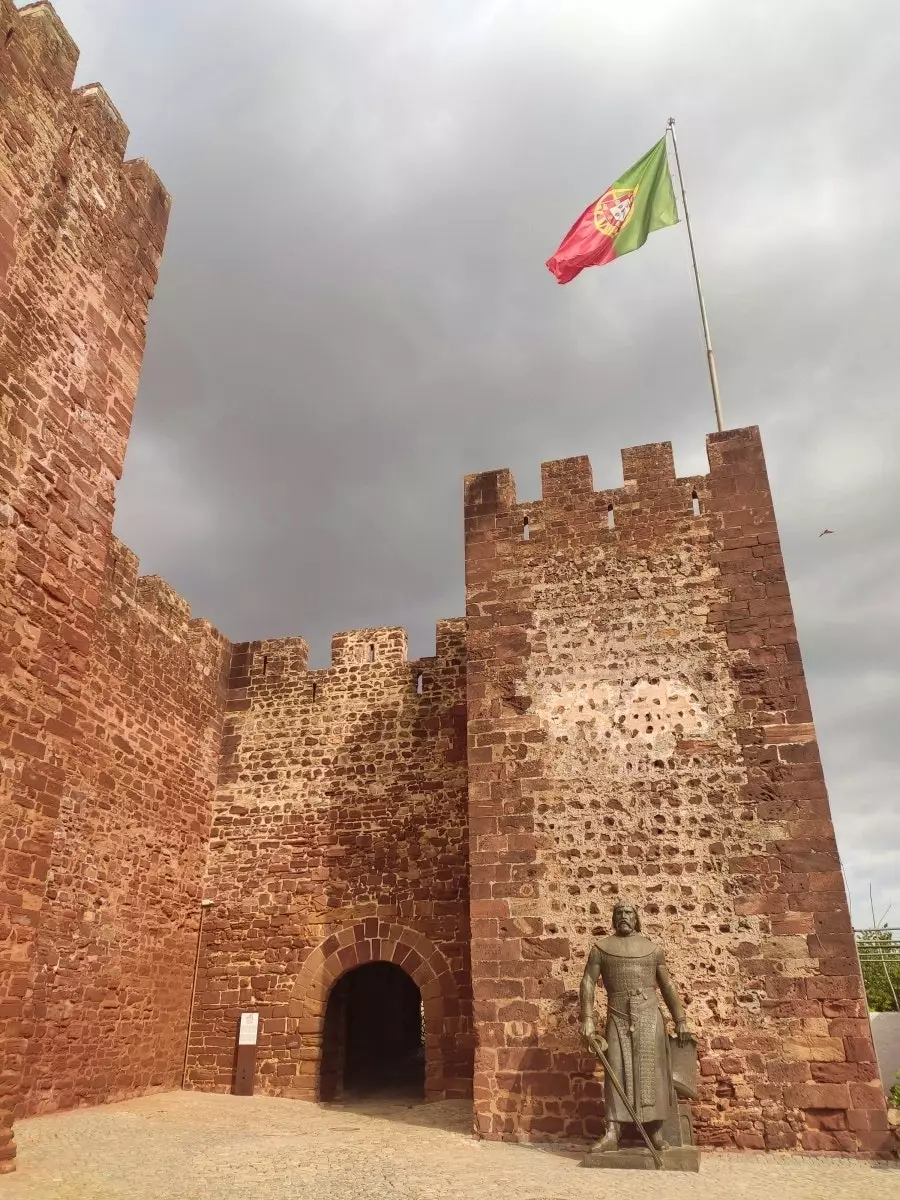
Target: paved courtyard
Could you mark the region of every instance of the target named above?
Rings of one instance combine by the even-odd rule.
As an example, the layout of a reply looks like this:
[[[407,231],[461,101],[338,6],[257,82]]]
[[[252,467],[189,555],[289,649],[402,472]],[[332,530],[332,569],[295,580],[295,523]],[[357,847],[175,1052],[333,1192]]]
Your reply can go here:
[[[621,1200],[658,1195],[658,1185],[649,1172],[603,1172],[580,1169],[577,1155],[539,1148],[476,1141],[468,1134],[469,1106],[456,1102],[412,1106],[401,1102],[325,1107],[297,1101],[173,1092],[91,1109],[84,1109],[22,1121],[17,1127],[19,1171],[0,1178],[0,1200],[344,1200],[571,1200],[607,1196]],[[831,1195],[846,1200],[899,1200],[900,1171],[890,1163],[878,1166],[844,1160],[792,1159],[783,1156],[707,1154],[698,1175],[666,1175],[666,1193],[673,1200],[761,1200],[820,1200]]]

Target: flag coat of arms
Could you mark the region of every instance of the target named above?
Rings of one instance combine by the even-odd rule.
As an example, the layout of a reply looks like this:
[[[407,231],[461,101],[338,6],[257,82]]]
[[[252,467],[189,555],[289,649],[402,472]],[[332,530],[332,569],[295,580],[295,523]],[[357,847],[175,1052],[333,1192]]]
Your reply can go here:
[[[667,157],[667,140],[665,136],[581,214],[546,265],[561,285],[571,281],[586,267],[603,265],[643,245],[651,231],[678,223],[678,216]]]

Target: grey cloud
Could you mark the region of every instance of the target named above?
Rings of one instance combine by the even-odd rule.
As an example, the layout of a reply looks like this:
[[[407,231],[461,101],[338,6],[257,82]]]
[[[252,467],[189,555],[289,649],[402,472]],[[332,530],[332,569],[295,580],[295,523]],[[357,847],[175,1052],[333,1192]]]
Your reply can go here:
[[[434,620],[462,612],[461,475],[509,465],[524,497],[537,495],[539,461],[588,452],[599,487],[620,480],[619,447],[669,438],[682,474],[705,470],[703,438],[713,421],[683,227],[654,234],[644,251],[559,289],[542,265],[579,211],[677,118],[729,425],[761,424],[831,794],[858,922],[866,919],[867,884],[900,907],[896,715],[900,662],[893,617],[900,576],[897,525],[900,485],[891,452],[900,434],[896,389],[900,160],[894,150],[900,20],[894,1],[733,5],[663,0],[622,7],[578,2],[274,2],[254,9],[233,0],[120,4],[120,0],[57,0],[58,9],[83,49],[79,80],[102,79],[133,130],[130,152],[150,157],[175,200],[117,518],[119,535],[232,638],[304,634],[323,665],[332,630],[372,624],[405,624],[415,653],[432,652]]]

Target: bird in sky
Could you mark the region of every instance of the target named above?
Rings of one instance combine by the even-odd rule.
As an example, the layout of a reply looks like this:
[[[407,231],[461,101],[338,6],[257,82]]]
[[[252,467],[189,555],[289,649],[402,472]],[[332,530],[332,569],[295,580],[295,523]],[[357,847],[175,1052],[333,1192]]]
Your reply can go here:
[[[826,535],[827,534],[832,534],[835,532],[831,530],[826,528],[819,535],[820,538]]]

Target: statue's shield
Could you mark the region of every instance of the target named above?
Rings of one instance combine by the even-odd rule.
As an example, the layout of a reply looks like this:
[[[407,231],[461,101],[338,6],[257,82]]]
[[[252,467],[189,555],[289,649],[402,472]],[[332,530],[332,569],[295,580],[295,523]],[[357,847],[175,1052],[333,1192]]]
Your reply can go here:
[[[696,1100],[698,1095],[699,1071],[696,1044],[692,1041],[685,1046],[681,1047],[675,1038],[670,1038],[670,1051],[673,1079],[676,1095],[681,1099]]]

